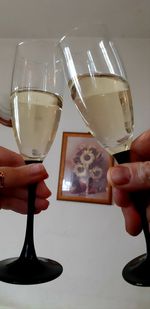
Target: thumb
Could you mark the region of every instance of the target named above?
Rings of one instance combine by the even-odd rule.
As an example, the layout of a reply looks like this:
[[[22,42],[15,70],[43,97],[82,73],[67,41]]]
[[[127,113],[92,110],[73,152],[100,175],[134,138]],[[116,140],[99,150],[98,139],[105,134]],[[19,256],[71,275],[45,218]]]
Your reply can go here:
[[[49,176],[48,175],[44,167],[41,163],[35,163],[37,164],[33,164],[16,167],[0,167],[0,183],[1,187],[7,188],[19,186],[24,186],[29,184],[38,182],[47,178]]]
[[[118,165],[109,169],[107,175],[108,182],[114,187],[129,191],[142,190],[149,189],[150,187],[150,161],[145,161],[147,162],[137,162],[125,164]]]

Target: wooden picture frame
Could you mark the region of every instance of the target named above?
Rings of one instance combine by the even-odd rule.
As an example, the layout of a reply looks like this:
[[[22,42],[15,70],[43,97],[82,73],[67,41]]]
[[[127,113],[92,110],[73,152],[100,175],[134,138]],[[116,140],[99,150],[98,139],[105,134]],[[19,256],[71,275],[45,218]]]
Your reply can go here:
[[[101,147],[93,136],[89,133],[63,132],[62,141],[62,145],[60,165],[58,185],[57,198],[59,200],[94,203],[101,204],[105,204],[110,205],[112,202],[112,191],[110,186],[107,181],[107,171],[109,167],[113,165],[113,160],[111,156]]]

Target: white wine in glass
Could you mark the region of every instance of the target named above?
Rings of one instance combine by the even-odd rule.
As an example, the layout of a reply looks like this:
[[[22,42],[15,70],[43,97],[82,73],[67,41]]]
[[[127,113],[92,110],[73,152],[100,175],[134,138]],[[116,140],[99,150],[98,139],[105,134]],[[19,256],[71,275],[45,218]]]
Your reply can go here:
[[[73,100],[76,106],[88,128],[102,146],[115,158],[118,163],[130,162],[130,146],[132,141],[134,124],[133,113],[132,99],[129,85],[124,67],[114,43],[110,38],[105,25],[96,22],[92,23],[89,22],[75,28],[62,38],[58,44],[59,55],[70,92]],[[150,286],[150,236],[146,214],[146,209],[149,198],[145,192],[133,192],[132,198],[141,216],[146,243],[147,253],[141,256],[136,258],[127,264],[123,270],[123,276],[125,280],[134,285]]]
[[[12,124],[17,144],[20,152],[26,164],[42,162],[48,153],[54,139],[59,123],[62,107],[62,102],[63,80],[59,61],[54,57],[55,47],[46,40],[29,40],[20,43],[17,45],[12,78],[11,94],[10,98],[12,113]],[[28,209],[26,233],[23,247],[19,258],[9,258],[0,262],[0,280],[10,283],[19,284],[36,284],[46,282],[57,278],[62,272],[63,268],[59,263],[48,258],[37,257],[34,245],[33,226],[34,228],[34,210],[36,184],[29,185],[28,194]]]
[[[126,80],[118,76],[113,75],[109,74],[107,75],[97,74],[93,75],[95,76],[85,75],[78,76],[78,79],[82,93],[82,100],[84,100],[84,106],[81,107],[81,92],[78,93],[77,89],[74,83],[69,82],[69,86],[72,98],[82,115],[85,120],[87,125],[92,133],[108,152],[112,155],[129,149],[132,140],[133,128],[133,117],[132,102],[130,90],[129,86]]]

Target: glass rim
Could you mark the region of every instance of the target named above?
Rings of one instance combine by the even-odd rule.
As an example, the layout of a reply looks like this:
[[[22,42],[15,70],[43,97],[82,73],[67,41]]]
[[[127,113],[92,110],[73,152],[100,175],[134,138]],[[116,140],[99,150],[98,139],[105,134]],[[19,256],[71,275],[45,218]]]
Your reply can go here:
[[[111,37],[110,32],[107,25],[102,21],[97,20],[93,21],[84,21],[80,23],[79,24],[72,27],[70,31],[66,32],[57,42],[56,45],[61,45],[62,42],[66,39],[70,37],[72,33],[76,33],[81,29],[85,28],[86,34],[82,35],[78,35],[76,36],[77,38],[82,37],[89,38],[87,37],[92,37],[90,30],[89,32],[90,26],[91,24],[93,28],[95,26],[100,27],[103,29],[103,33],[102,34],[97,31],[97,36],[94,36],[98,38],[105,37],[110,40],[111,40]],[[72,37],[75,37],[73,34]]]
[[[39,43],[37,42],[52,44],[52,42],[54,46],[55,44],[54,45],[55,41],[52,37],[52,39],[50,38],[29,38],[19,41],[18,42],[16,45],[17,46],[21,46],[28,43]]]

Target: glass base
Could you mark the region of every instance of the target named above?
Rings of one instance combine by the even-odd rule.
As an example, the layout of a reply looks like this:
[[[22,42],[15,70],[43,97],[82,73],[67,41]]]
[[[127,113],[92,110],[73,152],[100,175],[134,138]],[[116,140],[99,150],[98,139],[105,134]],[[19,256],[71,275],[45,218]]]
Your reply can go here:
[[[15,284],[25,285],[36,284],[47,282],[55,279],[59,276],[60,276],[63,270],[63,268],[58,262],[45,258],[40,257],[32,260],[29,260],[17,258],[9,258],[5,260],[0,261],[0,280],[4,282]]]
[[[128,263],[124,268],[122,274],[124,279],[129,283],[133,285],[147,287],[145,286],[149,287],[150,285],[150,262],[147,258],[147,255],[145,254],[142,255],[137,257]]]

